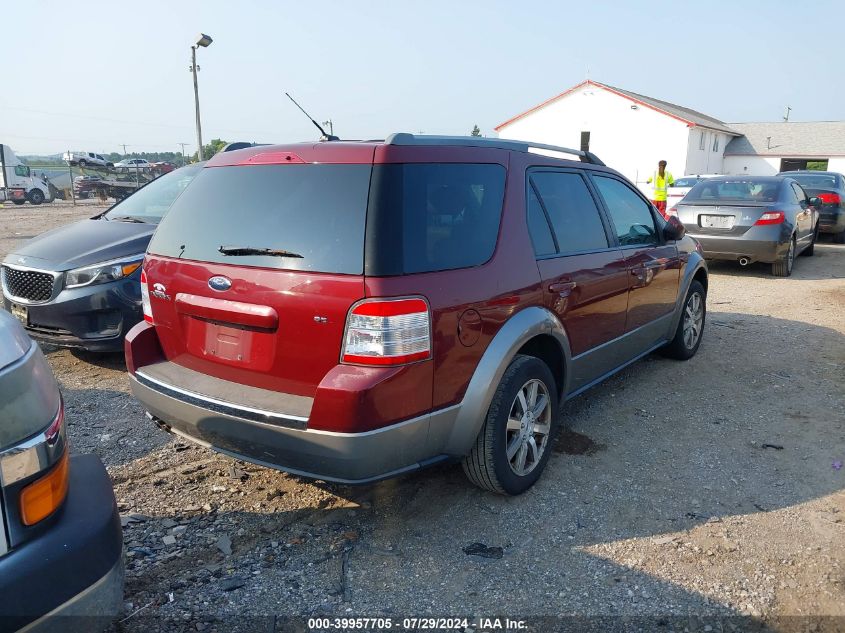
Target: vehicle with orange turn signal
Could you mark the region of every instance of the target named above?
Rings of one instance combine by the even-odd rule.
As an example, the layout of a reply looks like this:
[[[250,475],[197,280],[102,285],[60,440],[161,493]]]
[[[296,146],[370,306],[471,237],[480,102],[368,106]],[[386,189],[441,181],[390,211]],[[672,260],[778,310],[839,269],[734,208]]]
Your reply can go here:
[[[57,383],[40,349],[10,314],[0,309],[0,631],[94,631],[104,628],[122,609],[123,581],[122,531],[110,478],[96,455],[69,455],[63,402]]]

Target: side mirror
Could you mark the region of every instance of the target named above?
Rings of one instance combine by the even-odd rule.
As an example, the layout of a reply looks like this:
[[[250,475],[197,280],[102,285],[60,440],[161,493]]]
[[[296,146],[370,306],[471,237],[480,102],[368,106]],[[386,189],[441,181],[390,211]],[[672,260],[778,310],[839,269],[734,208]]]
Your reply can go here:
[[[670,216],[667,221],[663,229],[663,235],[666,241],[676,241],[681,239],[686,235],[686,230],[682,222],[675,216]]]
[[[818,197],[812,197],[807,200],[809,205],[817,209],[821,208],[822,204],[823,206],[823,201]]]

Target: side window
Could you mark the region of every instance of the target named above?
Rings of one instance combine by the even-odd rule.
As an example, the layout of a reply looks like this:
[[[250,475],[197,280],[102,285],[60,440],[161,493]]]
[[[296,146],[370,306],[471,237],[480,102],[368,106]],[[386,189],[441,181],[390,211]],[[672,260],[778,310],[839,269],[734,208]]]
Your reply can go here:
[[[503,166],[496,164],[441,164],[420,163],[398,166],[399,174],[391,173],[388,177],[401,178],[402,204],[399,208],[405,210],[402,220],[403,268],[406,273],[426,272],[479,266],[491,258],[496,245],[502,213],[506,172]]]
[[[527,212],[527,217],[529,232],[533,245],[535,254],[537,257],[555,254],[557,251],[547,219],[539,200],[532,186],[529,184],[528,189]]]
[[[18,176],[27,177],[30,175],[30,171],[28,167],[24,165],[15,165],[15,174]]]
[[[797,184],[791,183],[793,191],[797,199],[798,203],[804,202],[807,198],[803,190]]]
[[[646,244],[658,244],[659,240],[650,206],[637,195],[626,185],[620,181],[612,178],[601,176],[594,176],[594,181],[602,196],[613,221],[619,242],[623,246]]]
[[[558,247],[558,251],[563,255],[571,253],[603,249],[609,246],[608,241],[598,208],[583,178],[578,173],[564,172],[535,172],[530,177],[537,189],[542,204],[551,223]]]
[[[705,135],[704,131],[701,131],[700,133],[699,146],[699,150],[704,150],[705,148]]]
[[[714,133],[713,152],[718,152],[719,150],[719,135]]]

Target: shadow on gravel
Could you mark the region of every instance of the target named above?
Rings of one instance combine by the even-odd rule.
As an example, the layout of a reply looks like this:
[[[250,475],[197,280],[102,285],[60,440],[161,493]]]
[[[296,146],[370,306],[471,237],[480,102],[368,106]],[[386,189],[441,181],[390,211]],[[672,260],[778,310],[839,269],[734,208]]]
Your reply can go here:
[[[734,535],[748,520],[825,497],[845,488],[845,477],[831,463],[845,456],[845,414],[840,396],[845,388],[845,336],[832,329],[772,317],[712,312],[700,353],[686,364],[651,356],[562,407],[566,429],[540,482],[524,495],[511,499],[472,488],[457,465],[447,465],[365,487],[340,486],[274,474],[275,480],[297,488],[302,504],[282,512],[257,512],[250,509],[262,500],[249,491],[227,503],[243,509],[183,510],[147,518],[143,527],[127,527],[127,546],[148,550],[131,556],[126,597],[136,606],[153,605],[120,625],[120,631],[183,630],[299,630],[288,620],[248,620],[249,615],[313,616],[378,615],[505,615],[562,617],[534,630],[595,630],[586,625],[601,621],[601,630],[768,630],[758,618],[731,619],[774,601],[755,570],[769,573],[781,565],[777,549],[795,535],[781,518],[770,558]],[[159,475],[160,485],[194,485],[197,505],[207,502],[205,483],[183,483],[177,472]],[[735,606],[710,597],[730,584],[746,593]],[[769,620],[772,631],[804,630],[808,619]],[[187,526],[174,555],[161,540],[179,523]],[[232,538],[231,555],[213,544],[223,531]],[[712,552],[694,548],[684,540],[711,538]],[[837,630],[842,620],[813,625],[817,631]],[[572,615],[585,617],[577,628],[564,627]],[[678,617],[691,616],[701,624],[678,626]],[[500,549],[502,558],[466,554]],[[646,570],[656,560],[667,577]],[[703,537],[690,533],[703,525],[709,532]],[[674,576],[674,566],[692,565]],[[315,492],[323,501],[308,502]],[[144,513],[143,501],[132,511]],[[666,579],[681,576],[683,584]]]
[[[834,262],[833,256],[840,257],[845,250],[845,245],[834,244],[829,237],[822,236],[816,245],[814,255],[810,257],[801,255],[796,257],[792,275],[787,278],[778,278],[773,276],[771,264],[756,262],[743,267],[736,262],[708,260],[708,266],[711,274],[726,275],[736,277],[746,277],[754,279],[769,279],[788,282],[807,280],[819,280],[843,278],[841,271],[837,273],[831,271],[828,265]]]
[[[124,352],[92,352],[81,349],[64,347],[42,342],[39,344],[44,354],[49,357],[50,355],[66,351],[76,359],[85,363],[102,368],[123,371],[127,370],[126,369]]]
[[[109,467],[130,463],[171,442],[173,437],[162,431],[145,417],[143,408],[129,393],[107,388],[84,389],[63,387],[62,392],[65,404],[66,420],[72,453],[94,453]]]

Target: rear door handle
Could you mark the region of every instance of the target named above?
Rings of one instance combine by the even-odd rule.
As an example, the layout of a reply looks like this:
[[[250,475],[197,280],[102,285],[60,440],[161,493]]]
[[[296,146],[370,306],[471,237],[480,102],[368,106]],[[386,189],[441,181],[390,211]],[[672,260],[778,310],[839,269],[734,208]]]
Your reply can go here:
[[[548,288],[551,293],[558,294],[562,298],[569,297],[573,289],[578,285],[573,281],[568,282],[555,282],[550,284]]]

